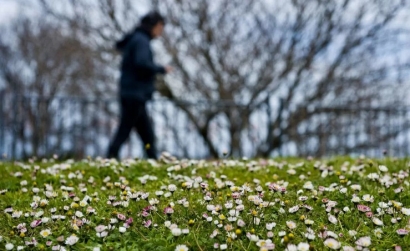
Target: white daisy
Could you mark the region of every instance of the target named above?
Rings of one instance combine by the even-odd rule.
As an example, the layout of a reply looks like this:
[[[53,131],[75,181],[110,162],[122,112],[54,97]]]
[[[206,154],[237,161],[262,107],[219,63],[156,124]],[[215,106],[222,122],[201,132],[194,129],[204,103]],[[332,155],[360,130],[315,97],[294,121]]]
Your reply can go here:
[[[362,237],[355,242],[358,246],[367,247],[371,245],[371,238],[368,236],[364,237]]]
[[[69,246],[76,244],[78,241],[79,239],[76,235],[72,235],[66,239],[65,242],[66,245],[71,245]]]
[[[408,216],[410,216],[410,208],[404,208],[404,206],[401,210],[402,213]]]
[[[171,229],[171,232],[173,236],[179,236],[183,233],[182,232],[180,228],[175,228]]]
[[[286,221],[286,225],[291,229],[295,229],[296,227],[296,223],[292,221]]]
[[[307,243],[302,242],[300,243],[299,243],[297,247],[298,249],[298,251],[309,251],[310,245]]]
[[[338,222],[337,218],[333,215],[329,214],[328,219],[331,223],[335,224],[339,223]]]
[[[386,166],[382,165],[381,165],[377,168],[382,172],[387,172],[388,170],[388,168]]]
[[[373,202],[374,201],[374,197],[372,195],[366,194],[364,195],[363,195],[362,199],[367,202]]]
[[[331,249],[335,250],[340,249],[341,245],[338,241],[332,238],[329,238],[324,241],[324,245]]]
[[[188,251],[189,250],[187,246],[185,245],[177,245],[175,249],[175,251]]]
[[[372,220],[374,224],[379,226],[383,226],[383,221],[382,221],[378,218],[374,217],[373,219],[372,217]]]
[[[11,243],[7,243],[5,246],[6,250],[12,250],[14,247],[15,246]]]
[[[40,233],[40,235],[44,238],[45,238],[51,235],[51,233],[50,229],[44,229],[46,230],[42,230]]]

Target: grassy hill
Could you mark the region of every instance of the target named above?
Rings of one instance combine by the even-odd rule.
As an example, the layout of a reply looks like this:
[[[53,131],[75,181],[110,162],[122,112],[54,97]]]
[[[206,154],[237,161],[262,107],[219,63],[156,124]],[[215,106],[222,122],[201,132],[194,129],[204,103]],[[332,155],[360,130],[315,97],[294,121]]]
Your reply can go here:
[[[410,250],[410,221],[409,162],[405,159],[385,159],[381,160],[361,158],[355,159],[340,157],[331,159],[278,159],[244,160],[224,159],[213,161],[179,160],[157,161],[126,160],[120,163],[113,160],[95,159],[60,161],[56,159],[32,160],[25,162],[0,162],[0,249],[51,250],[250,250]]]

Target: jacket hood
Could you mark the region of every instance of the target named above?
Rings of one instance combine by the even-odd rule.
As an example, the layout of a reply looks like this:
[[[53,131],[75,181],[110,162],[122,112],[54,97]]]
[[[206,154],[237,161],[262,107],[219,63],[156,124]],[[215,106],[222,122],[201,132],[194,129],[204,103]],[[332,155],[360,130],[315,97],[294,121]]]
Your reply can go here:
[[[124,49],[131,40],[135,33],[140,33],[144,34],[148,36],[151,41],[152,37],[150,33],[147,28],[143,26],[139,26],[132,32],[127,34],[120,40],[116,42],[115,46],[117,50],[121,51],[125,50]]]

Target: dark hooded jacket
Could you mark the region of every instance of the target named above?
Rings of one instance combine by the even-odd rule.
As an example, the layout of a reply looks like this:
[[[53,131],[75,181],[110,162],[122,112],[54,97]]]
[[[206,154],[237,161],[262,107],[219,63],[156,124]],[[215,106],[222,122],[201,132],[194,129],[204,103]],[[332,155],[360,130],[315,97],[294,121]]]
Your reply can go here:
[[[152,38],[149,32],[142,28],[137,28],[134,32],[125,36],[125,38],[117,43],[117,49],[121,51],[123,57],[121,65],[120,92],[120,97],[125,98],[130,98],[145,102],[151,99],[152,95],[155,90],[155,86],[154,83],[156,74],[165,74],[165,67],[155,64],[153,60],[153,53],[150,45],[150,41]]]

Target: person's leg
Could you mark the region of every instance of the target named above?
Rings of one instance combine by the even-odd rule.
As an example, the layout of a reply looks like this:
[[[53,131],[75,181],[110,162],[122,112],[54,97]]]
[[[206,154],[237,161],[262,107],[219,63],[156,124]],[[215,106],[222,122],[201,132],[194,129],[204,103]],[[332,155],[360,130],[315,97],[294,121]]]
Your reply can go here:
[[[144,149],[146,153],[148,158],[153,159],[157,159],[157,155],[156,151],[155,140],[154,132],[152,124],[150,118],[147,113],[145,105],[141,103],[140,106],[140,112],[135,124],[138,134],[139,134],[144,146]]]
[[[127,139],[135,123],[137,115],[136,113],[135,115],[136,109],[132,106],[132,102],[129,100],[121,98],[121,120],[117,131],[113,141],[112,142],[109,147],[107,155],[108,158],[114,158],[119,159],[119,152],[122,145]]]

